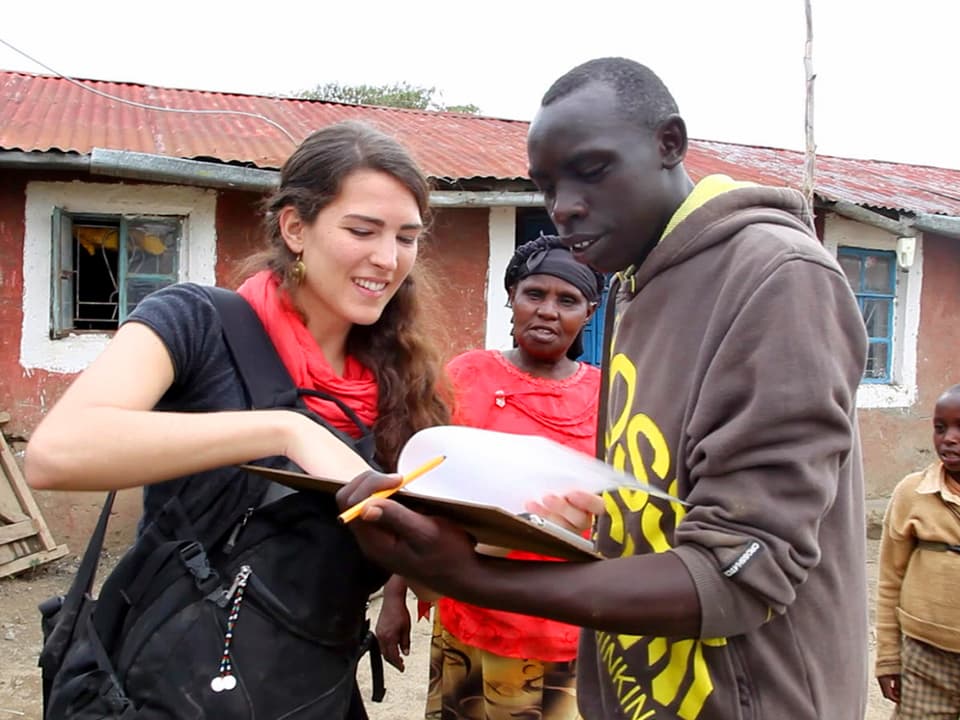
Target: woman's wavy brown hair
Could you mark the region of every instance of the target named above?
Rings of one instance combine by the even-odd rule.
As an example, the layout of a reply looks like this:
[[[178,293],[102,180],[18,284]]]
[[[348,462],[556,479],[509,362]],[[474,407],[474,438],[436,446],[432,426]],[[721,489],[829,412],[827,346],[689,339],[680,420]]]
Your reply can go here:
[[[386,471],[395,471],[399,452],[411,435],[420,429],[449,422],[449,395],[438,352],[431,340],[423,312],[424,296],[433,292],[433,281],[420,259],[385,308],[379,319],[371,325],[354,325],[348,336],[346,350],[374,373],[378,387],[378,417],[372,429],[376,438],[376,460]],[[367,169],[384,172],[403,184],[415,198],[425,226],[429,221],[429,187],[426,179],[408,152],[393,138],[364,123],[349,121],[322,128],[306,138],[283,165],[279,189],[264,202],[264,221],[268,247],[243,265],[247,273],[268,267],[284,285],[288,282],[288,270],[297,259],[284,242],[279,225],[280,210],[292,205],[305,223],[313,223],[318,213],[336,198],[345,179],[356,170]]]

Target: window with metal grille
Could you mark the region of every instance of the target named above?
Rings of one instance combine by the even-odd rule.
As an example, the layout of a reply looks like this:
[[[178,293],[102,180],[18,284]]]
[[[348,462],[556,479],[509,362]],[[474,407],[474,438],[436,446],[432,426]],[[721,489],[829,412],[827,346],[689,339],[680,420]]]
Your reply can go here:
[[[891,383],[894,333],[894,312],[896,292],[896,252],[849,247],[838,247],[838,259],[855,294],[864,320],[869,340],[868,357],[863,379],[863,383]]]
[[[181,244],[184,218],[179,216],[133,216],[77,213],[55,208],[53,214],[51,309],[51,338],[58,338],[75,332],[115,330],[145,295],[178,281]]]

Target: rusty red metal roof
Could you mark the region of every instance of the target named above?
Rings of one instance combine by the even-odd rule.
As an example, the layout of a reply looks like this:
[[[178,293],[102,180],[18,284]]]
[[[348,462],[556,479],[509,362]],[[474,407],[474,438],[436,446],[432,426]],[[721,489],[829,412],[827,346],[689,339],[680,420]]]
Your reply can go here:
[[[92,80],[83,82],[90,90],[59,77],[0,70],[0,150],[53,151],[87,154],[95,147],[151,153],[190,159],[209,159],[270,169],[279,168],[295,146],[288,134],[298,141],[319,127],[345,119],[360,119],[376,125],[406,144],[429,176],[447,179],[491,178],[526,179],[526,122],[465,115],[368,106],[358,106],[290,98],[211,92]],[[844,200],[872,207],[960,216],[960,170],[818,155],[816,193],[827,200]],[[720,172],[739,179],[774,185],[802,186],[804,155],[797,151],[692,139],[686,164],[693,178]],[[118,102],[107,95],[138,104],[177,108],[191,112],[165,112]]]
[[[318,128],[346,119],[365,120],[403,141],[430,177],[454,179],[476,177],[521,178],[526,176],[525,140],[528,123],[467,115],[353,105],[298,99],[175,89],[125,83],[82,80],[94,93],[59,77],[0,71],[0,148],[9,150],[89,153],[95,147],[151,153],[190,159],[210,159],[271,169],[279,168],[298,142]],[[96,93],[113,96],[132,103],[182,109],[190,112],[166,112],[125,104]],[[215,113],[219,110],[245,114]]]
[[[845,200],[870,207],[960,216],[960,170],[949,169],[872,160],[863,160],[817,155],[815,193],[827,200]],[[712,173],[720,173],[768,185],[802,188],[805,160],[804,153],[790,150],[698,140],[692,140],[686,163],[691,176],[698,177]]]

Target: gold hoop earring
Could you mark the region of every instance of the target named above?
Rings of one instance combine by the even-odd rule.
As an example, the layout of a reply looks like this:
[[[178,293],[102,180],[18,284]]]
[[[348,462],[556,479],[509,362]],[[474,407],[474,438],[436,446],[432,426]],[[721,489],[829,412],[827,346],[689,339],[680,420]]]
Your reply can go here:
[[[307,270],[305,263],[302,260],[302,252],[297,257],[296,261],[292,264],[288,272],[291,279],[294,283],[298,285],[302,284],[305,278]]]

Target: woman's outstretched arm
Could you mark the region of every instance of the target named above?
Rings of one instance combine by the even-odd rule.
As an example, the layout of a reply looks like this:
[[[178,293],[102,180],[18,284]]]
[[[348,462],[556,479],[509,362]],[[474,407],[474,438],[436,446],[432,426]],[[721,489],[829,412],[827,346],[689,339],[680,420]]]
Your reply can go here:
[[[276,410],[198,413],[156,412],[152,409],[174,381],[174,368],[166,347],[154,331],[144,324],[133,322],[123,325],[101,355],[72,384],[34,432],[26,451],[25,468],[27,481],[38,489],[105,490],[145,485],[196,472],[276,455],[285,455],[309,473],[348,480],[369,467],[364,461],[331,433],[297,412]]]

